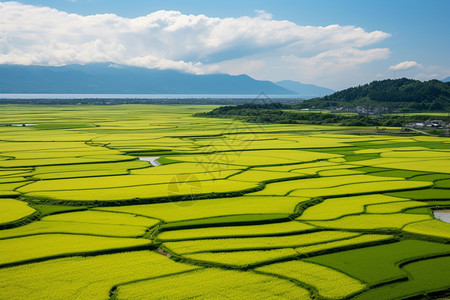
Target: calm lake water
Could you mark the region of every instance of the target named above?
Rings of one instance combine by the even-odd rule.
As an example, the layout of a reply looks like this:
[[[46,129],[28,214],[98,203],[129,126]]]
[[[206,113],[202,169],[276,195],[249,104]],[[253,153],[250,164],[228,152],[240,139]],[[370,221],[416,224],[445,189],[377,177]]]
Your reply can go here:
[[[249,99],[258,97],[258,95],[252,94],[247,94],[243,95],[239,94],[0,94],[0,99]],[[298,95],[266,95],[269,97],[283,99],[281,98],[294,99],[301,97]]]
[[[438,219],[448,223],[450,223],[450,210],[434,210],[433,213],[436,219]]]

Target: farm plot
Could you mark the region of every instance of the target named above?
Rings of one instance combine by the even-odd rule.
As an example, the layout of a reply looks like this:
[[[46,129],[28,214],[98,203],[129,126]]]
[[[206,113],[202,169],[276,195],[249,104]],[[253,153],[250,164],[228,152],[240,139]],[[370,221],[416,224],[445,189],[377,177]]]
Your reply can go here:
[[[308,223],[318,227],[340,229],[344,230],[347,229],[360,229],[364,230],[385,229],[400,229],[411,223],[421,221],[433,219],[428,215],[420,215],[395,213],[393,214],[372,214],[356,215],[346,216],[335,220],[323,221],[308,221]]]
[[[212,217],[200,219],[188,220],[180,221],[176,222],[172,222],[161,225],[160,229],[164,231],[171,230],[183,230],[193,228],[195,228],[225,226],[251,225],[265,223],[286,222],[290,220],[289,215],[287,214],[277,214],[269,213],[267,214],[243,214],[226,216]]]
[[[297,233],[314,229],[316,227],[302,223],[293,221],[291,222],[287,222],[270,224],[256,225],[223,227],[201,228],[196,229],[174,230],[163,232],[158,235],[158,240],[164,241],[173,240],[186,240],[210,238],[236,237],[272,235],[275,235],[291,233]]]
[[[7,268],[0,269],[0,294],[7,299],[105,299],[109,297],[110,290],[117,285],[128,282],[170,275],[197,269],[198,267],[174,262],[161,255],[148,251],[136,251],[117,254],[103,255],[92,257],[74,257],[54,260]]]
[[[262,250],[258,250],[240,251],[240,250],[224,252],[205,252],[190,254],[183,254],[183,258],[187,258],[212,263],[238,267],[251,267],[257,265],[264,265],[282,260],[291,259],[306,255],[308,256],[317,255],[329,252],[343,251],[352,248],[359,248],[396,241],[389,235],[381,235],[363,234],[355,237],[337,241],[326,242],[313,245],[293,248],[286,248]]]
[[[94,223],[76,222],[54,221],[46,221],[46,218],[45,218],[40,221],[35,222],[19,227],[11,229],[7,229],[0,231],[0,239],[18,237],[41,234],[75,234],[92,235],[118,237],[140,237],[144,235],[148,227],[132,225],[134,226],[124,225]]]
[[[215,173],[220,176],[220,172],[226,172],[234,170],[241,170],[245,167],[232,166],[234,167],[224,164],[214,163],[197,163],[199,162],[191,163],[180,163],[175,163],[166,165],[162,165],[156,168],[149,168],[133,170],[132,169],[131,174],[138,175],[171,175],[171,176],[184,174],[188,174]]]
[[[419,222],[412,223],[408,225],[403,228],[404,231],[414,233],[421,234],[427,236],[434,236],[441,237],[446,239],[450,239],[450,224],[442,221],[433,219],[434,220],[427,220]]]
[[[35,209],[31,208],[26,202],[19,201],[14,199],[0,199],[0,224],[12,222],[21,219],[30,215],[34,213]]]
[[[83,164],[72,164],[49,166],[40,166],[36,167],[32,174],[35,176],[47,175],[49,176],[53,174],[69,172],[82,172],[105,171],[125,171],[137,169],[141,169],[150,167],[148,162],[136,160],[130,160],[132,161],[118,162],[99,163]]]
[[[291,248],[315,244],[354,237],[360,234],[355,233],[334,231],[319,231],[321,232],[306,233],[295,235],[271,237],[241,238],[219,239],[197,240],[164,243],[164,245],[177,254],[188,254],[202,252],[216,252],[238,250],[259,250],[268,249]]]
[[[0,265],[5,265],[26,262],[30,262],[38,259],[42,259],[74,254],[82,252],[87,252],[110,251],[116,249],[121,249],[141,247],[150,247],[150,241],[143,239],[117,238],[89,236],[85,235],[51,234],[43,234],[9,239],[1,241],[2,247],[2,251],[0,254]]]
[[[154,175],[134,175],[112,176],[100,176],[92,180],[92,178],[79,178],[55,180],[43,180],[32,183],[18,190],[19,192],[26,193],[34,192],[57,191],[87,189],[102,189],[148,185],[151,190],[151,185],[168,184],[176,180],[184,182],[199,181],[204,181],[214,179],[224,178],[234,174],[239,171],[230,171],[226,171],[188,175],[180,176],[182,175]]]
[[[127,175],[129,170],[101,170],[83,171],[63,172],[55,173],[37,174],[32,176],[33,179],[42,180],[57,179],[80,178],[95,177],[99,177],[117,175]]]
[[[394,243],[358,249],[323,255],[305,259],[306,261],[319,264],[325,266],[338,270],[368,284],[369,286],[398,279],[408,277],[399,267],[400,263],[419,258],[424,258],[437,255],[445,254],[450,252],[450,245],[441,244],[423,241],[406,240]]]
[[[261,170],[248,170],[241,173],[236,174],[229,177],[230,179],[238,181],[243,181],[258,182],[275,180],[292,179],[297,177],[302,177],[302,174],[287,172],[259,171]]]
[[[364,212],[367,205],[398,201],[405,201],[410,202],[409,199],[398,198],[379,194],[375,194],[369,195],[337,198],[333,198],[326,200],[319,204],[305,210],[298,220],[319,220],[336,219],[348,215],[365,213]]]
[[[291,248],[281,248],[283,249],[265,250],[236,251],[228,252],[207,252],[192,254],[186,254],[182,257],[212,263],[230,266],[243,267],[247,267],[256,264],[271,262],[278,260],[278,259],[293,258],[297,257],[299,254],[297,251]]]
[[[450,264],[450,256],[445,256],[417,261],[401,266],[401,270],[408,274],[408,280],[379,287],[372,289],[355,297],[355,299],[379,299],[387,295],[392,298],[406,298],[425,295],[431,292],[447,291],[450,284],[450,280],[448,276],[448,267]]]
[[[333,252],[340,250],[351,248],[358,248],[365,247],[370,245],[388,243],[394,241],[393,236],[389,235],[371,234],[362,234],[362,235],[347,239],[342,240],[323,243],[314,245],[298,247],[294,249],[301,254],[306,254],[309,256],[312,254],[323,254],[330,251]]]
[[[271,165],[292,164],[302,162],[314,161],[321,159],[327,159],[335,157],[339,157],[342,155],[324,153],[320,153],[297,150],[268,150],[262,151],[227,152],[223,152],[212,154],[197,156],[174,156],[173,159],[189,162],[197,162],[201,163],[216,162],[224,164],[244,166],[258,166]]]
[[[166,299],[206,298],[223,299],[257,298],[266,299],[310,299],[310,293],[305,289],[289,281],[270,276],[245,272],[215,269],[204,269],[168,277],[164,277],[122,285],[118,286],[118,299],[145,299],[150,295],[155,298]]]
[[[131,214],[126,214],[109,212],[93,211],[82,211],[78,212],[67,212],[69,213],[51,215],[44,218],[44,220],[49,221],[79,222],[89,223],[96,224],[110,224],[119,225],[140,226],[151,227],[157,224],[159,220],[146,217],[139,216]]]
[[[404,158],[400,157],[390,158],[392,157],[376,158],[371,160],[367,160],[352,162],[354,164],[365,166],[372,166],[386,168],[417,171],[430,172],[449,173],[450,167],[450,163],[448,159],[444,159],[437,157],[433,159],[429,158],[408,158],[408,152],[404,152]]]
[[[0,161],[0,167],[6,168],[10,168],[34,166],[62,165],[69,164],[91,163],[102,162],[127,161],[133,160],[136,158],[125,155],[106,155],[100,156],[92,155],[90,156],[75,157],[55,158],[48,158],[30,159],[16,160],[14,159],[10,160]]]
[[[316,174],[317,171],[337,168],[343,168],[343,165],[336,163],[331,162],[327,160],[319,160],[321,161],[309,162],[277,166],[272,166],[254,167],[253,170],[259,170],[277,172],[294,172],[298,170],[299,173],[306,174]],[[347,167],[355,167],[350,165]],[[306,169],[308,171],[302,171]]]
[[[448,164],[450,144],[443,138],[343,134],[344,127],[294,124],[249,124],[229,119],[192,118],[192,113],[210,110],[208,106],[111,105],[107,106],[27,106],[27,110],[14,106],[2,106],[2,122],[20,122],[38,124],[30,127],[0,127],[0,197],[11,195],[8,199],[0,199],[1,222],[10,217],[12,221],[32,215],[40,219],[25,225],[0,231],[0,299],[80,299],[199,298],[322,298],[326,299],[410,297],[447,288],[445,265],[450,252],[448,224],[434,219],[430,209],[449,207]],[[159,156],[162,166],[154,167],[138,158],[143,156]],[[18,204],[29,212],[13,216]],[[6,202],[15,202],[14,206],[1,207]]]
[[[264,190],[254,193],[254,195],[295,195],[302,192],[304,190],[314,190],[316,189],[319,193],[323,190],[327,191],[329,187],[330,188],[344,186],[356,182],[360,183],[369,182],[376,182],[386,180],[390,180],[393,178],[385,178],[373,176],[365,175],[351,175],[347,176],[338,176],[332,177],[316,178],[292,180],[284,182],[267,184],[266,188]]]
[[[196,183],[184,182],[179,182],[174,179],[174,182],[163,184],[146,185],[126,187],[95,189],[62,190],[60,191],[47,191],[27,192],[26,196],[46,199],[76,201],[106,201],[129,200],[137,199],[166,198],[176,196],[191,196],[203,194],[220,193],[243,192],[257,188],[259,184],[250,182],[244,182],[224,180],[207,180]]]
[[[348,184],[336,187],[332,187],[319,189],[310,189],[306,188],[302,189],[298,189],[290,193],[291,196],[310,197],[344,196],[351,195],[366,194],[400,190],[409,189],[417,189],[433,185],[429,182],[410,181],[402,180],[396,180],[394,181],[380,181]],[[400,193],[396,194],[394,193],[389,195],[397,196],[403,198],[409,198]]]
[[[410,201],[403,201],[402,199],[402,202],[396,202],[380,204],[371,204],[366,206],[366,212],[369,213],[376,213],[380,214],[393,213],[399,213],[407,209],[418,207],[422,207],[427,206],[427,204],[422,202],[408,200]]]
[[[244,197],[221,198],[204,200],[190,201],[182,201],[167,203],[113,207],[107,207],[97,208],[98,210],[124,212],[142,215],[163,220],[169,222],[197,219],[222,216],[250,214],[266,214],[270,213],[285,214],[292,214],[297,204],[309,200],[309,198],[295,197],[272,197],[242,196]]]
[[[386,194],[396,197],[407,198],[420,201],[425,200],[435,201],[438,200],[450,200],[450,195],[449,190],[433,188],[434,189],[423,189],[415,191],[392,192]]]
[[[362,290],[365,286],[363,283],[345,274],[330,268],[316,264],[297,260],[267,265],[256,269],[258,271],[280,275],[284,277],[292,278],[315,288],[320,296],[335,299],[341,299]]]

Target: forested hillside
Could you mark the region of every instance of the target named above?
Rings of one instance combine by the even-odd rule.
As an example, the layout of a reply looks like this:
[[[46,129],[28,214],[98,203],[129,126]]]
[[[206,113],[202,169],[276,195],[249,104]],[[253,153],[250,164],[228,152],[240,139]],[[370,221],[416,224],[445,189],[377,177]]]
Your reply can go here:
[[[368,107],[383,107],[391,109],[398,109],[404,111],[435,111],[450,110],[450,82],[444,82],[437,80],[432,80],[424,82],[403,78],[402,79],[375,81],[369,84],[350,88],[334,93],[328,96],[307,100],[295,106],[297,108],[319,108],[324,109],[344,107],[355,107],[359,106]]]

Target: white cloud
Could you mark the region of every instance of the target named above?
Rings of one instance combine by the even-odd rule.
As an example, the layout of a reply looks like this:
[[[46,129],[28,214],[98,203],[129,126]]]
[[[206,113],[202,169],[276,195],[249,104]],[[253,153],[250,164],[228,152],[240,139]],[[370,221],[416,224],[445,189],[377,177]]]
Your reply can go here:
[[[369,63],[376,60],[385,59],[389,56],[390,50],[386,48],[379,48],[362,50],[354,48],[342,48],[323,52],[311,57],[298,57],[294,55],[283,56],[282,58],[287,64],[286,68],[289,68],[295,70],[301,70],[307,74],[306,81],[315,80],[321,77],[325,74],[333,76],[342,72],[350,70],[353,70],[362,64]]]
[[[288,67],[306,67],[305,72],[312,72],[312,68],[319,70],[337,71],[350,68],[378,59],[384,59],[390,54],[388,49],[370,49],[370,46],[387,38],[390,34],[379,31],[367,32],[360,27],[335,25],[325,26],[301,26],[286,20],[273,20],[272,15],[264,11],[255,11],[256,17],[245,16],[237,18],[214,18],[203,15],[186,15],[176,11],[157,11],[141,17],[130,19],[111,14],[84,16],[68,13],[47,7],[20,4],[16,2],[0,2],[0,64],[26,64],[59,65],[75,63],[106,62],[164,69],[175,69],[198,74],[217,72],[247,72],[251,75],[266,74],[278,68],[278,64],[289,62]],[[267,72],[260,72],[264,67]]]
[[[394,71],[406,70],[417,67],[421,67],[421,65],[415,61],[405,61],[393,66],[391,66],[390,65],[389,70]]]

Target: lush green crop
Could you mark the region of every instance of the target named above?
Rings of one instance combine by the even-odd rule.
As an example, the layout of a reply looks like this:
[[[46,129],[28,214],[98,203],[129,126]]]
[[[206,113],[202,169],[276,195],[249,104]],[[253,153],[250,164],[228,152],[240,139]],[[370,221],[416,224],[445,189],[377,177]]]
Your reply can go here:
[[[222,252],[206,252],[202,253],[190,254],[183,255],[183,257],[189,258],[191,259],[228,265],[238,266],[242,267],[254,264],[264,263],[265,262],[288,257],[295,257],[300,254],[292,248],[281,248],[283,249],[265,250],[242,251]]]
[[[220,216],[200,219],[188,220],[167,223],[162,225],[160,228],[163,230],[173,230],[204,227],[219,226],[239,225],[248,224],[260,224],[265,222],[269,223],[278,222],[285,222],[289,220],[289,214],[239,214],[241,215]]]
[[[0,191],[9,191],[13,192],[16,189],[28,183],[24,181],[20,182],[10,183],[0,183]]]
[[[297,171],[300,173],[308,173],[308,171],[302,171],[305,170],[309,170],[309,173],[316,174],[316,170],[338,168],[342,166],[339,164],[321,160],[321,161],[301,163],[297,164],[293,164],[277,166],[273,166],[255,167],[254,170],[259,170],[279,172],[293,172]],[[354,166],[349,166],[352,167]]]
[[[0,230],[0,239],[5,238],[18,237],[38,234],[61,233],[78,234],[95,235],[119,237],[137,237],[142,236],[145,234],[147,227],[132,225],[119,225],[109,224],[59,221],[47,221],[45,217],[42,221],[39,221],[19,227],[10,229]]]
[[[343,232],[335,231],[322,231],[320,232],[306,233],[295,235],[272,237],[241,238],[219,239],[198,240],[174,242],[168,242],[164,245],[176,253],[183,254],[201,252],[235,250],[251,250],[283,248],[290,248],[303,246],[322,243],[326,242],[354,237],[360,234],[355,233]]]
[[[103,176],[122,175],[126,175],[128,174],[128,170],[123,170],[117,169],[119,170],[89,170],[68,172],[52,173],[41,174],[33,175],[34,180],[35,179],[43,180],[54,179],[61,179],[87,177],[98,177]]]
[[[416,201],[403,201],[401,202],[396,202],[380,204],[373,204],[366,206],[366,212],[369,213],[377,213],[381,214],[390,213],[398,213],[406,209],[411,208],[425,206],[428,204],[422,202]]]
[[[182,105],[26,106],[1,106],[2,123],[33,123],[37,126],[0,126],[0,199],[0,217],[0,294],[2,299],[106,299],[113,292],[115,298],[265,298],[346,298],[360,291],[360,297],[375,299],[413,296],[448,288],[445,258],[428,258],[450,255],[449,224],[434,219],[430,210],[449,207],[449,170],[450,144],[444,137],[396,136],[363,134],[356,128],[291,124],[251,124],[229,119],[193,118],[192,113],[207,111],[215,107]],[[154,167],[138,157],[158,157],[163,166]],[[160,254],[150,251],[158,246]],[[273,274],[262,274],[252,268]],[[394,284],[390,280],[405,280]]]
[[[448,190],[440,189],[423,189],[425,190],[409,191],[390,193],[387,194],[395,197],[408,198],[415,200],[445,200],[450,199],[450,194]]]
[[[435,255],[449,253],[450,249],[450,245],[446,245],[422,241],[405,240],[400,242],[340,252],[336,253],[318,256],[306,259],[307,261],[320,264],[343,272],[355,278],[372,285],[408,276],[398,267],[399,263],[418,258],[424,258]]]
[[[49,221],[79,222],[86,223],[101,224],[127,225],[132,226],[140,226],[151,227],[157,224],[160,221],[158,220],[147,217],[138,216],[131,214],[126,214],[110,212],[94,211],[81,211],[79,212],[67,212],[69,213],[51,215],[44,218],[44,220]]]
[[[371,214],[347,216],[343,217],[339,219],[327,221],[309,221],[308,223],[325,228],[348,229],[400,229],[404,226],[410,223],[432,219],[429,215],[422,215],[404,214],[398,213],[396,214]]]
[[[351,197],[333,198],[326,200],[319,204],[305,210],[303,214],[297,219],[302,220],[319,220],[336,219],[347,215],[363,213],[366,205],[383,203],[397,201],[405,201],[410,202],[406,199],[387,196],[379,194],[372,194],[374,195],[355,196]]]
[[[123,155],[91,155],[89,156],[74,157],[56,158],[44,158],[34,159],[12,160],[0,161],[0,167],[7,168],[25,167],[32,166],[42,166],[55,165],[74,164],[87,163],[106,162],[125,161],[134,160],[134,158],[129,156]]]
[[[0,199],[0,224],[15,221],[30,215],[36,211],[33,208],[29,207],[27,203],[13,199]]]
[[[250,214],[279,213],[289,214],[293,213],[297,204],[308,200],[308,198],[294,197],[270,197],[244,196],[242,197],[222,198],[207,200],[201,200],[181,202],[161,203],[157,204],[141,205],[126,206],[106,208],[100,208],[104,211],[112,211],[125,212],[143,215],[164,220],[169,222],[176,221],[196,219],[211,217],[231,215]]]
[[[398,190],[420,188],[429,186],[433,183],[427,182],[421,182],[411,181],[398,180],[394,181],[387,181],[373,182],[357,183],[349,184],[337,187],[332,187],[324,189],[311,189],[305,188],[296,190],[289,194],[293,196],[309,197],[332,196],[342,196],[355,194],[374,193],[379,193],[385,191],[393,191]],[[396,194],[388,194],[395,196],[403,198],[409,198],[401,193]]]
[[[286,299],[310,299],[309,292],[305,289],[296,285],[289,281],[270,276],[245,272],[215,269],[205,269],[172,276],[154,279],[121,285],[118,289],[118,299],[145,299],[149,297],[160,299],[184,299],[189,298],[240,299],[244,298],[265,299],[271,298]]]
[[[147,251],[136,251],[117,254],[103,255],[92,257],[78,257],[59,259],[13,267],[0,269],[0,294],[6,299],[108,299],[110,290],[115,286],[127,282],[158,277],[195,269],[199,267],[177,263],[153,252]]]
[[[414,233],[431,236],[444,237],[442,238],[450,239],[450,224],[439,220],[425,220],[425,221],[413,223],[408,225],[403,228],[404,231]]]
[[[391,298],[407,298],[426,294],[429,292],[437,292],[443,290],[447,290],[450,284],[450,280],[448,274],[448,267],[450,264],[450,256],[433,258],[413,262],[400,267],[408,276],[408,280],[383,286],[378,287],[370,290],[358,296],[354,299],[379,299],[384,298],[387,294]]]
[[[181,162],[179,163],[169,164],[160,166],[156,168],[151,168],[139,169],[131,171],[131,174],[140,175],[169,175],[173,177],[174,175],[189,174],[196,174],[196,176],[200,176],[205,173],[216,173],[217,176],[220,176],[221,171],[230,175],[229,171],[234,170],[240,170],[245,167],[231,166],[225,164],[213,163],[197,163]],[[219,178],[227,177],[223,176]]]
[[[450,189],[450,179],[443,179],[445,180],[440,180],[436,182],[435,182],[434,186],[438,188],[443,188]]]
[[[390,171],[385,171],[370,173],[370,175],[377,176],[392,177],[411,178],[411,177],[423,175],[425,173],[420,172],[404,170],[388,170]],[[419,179],[415,177],[414,180],[421,180]]]
[[[312,286],[317,289],[320,296],[328,298],[339,299],[348,296],[361,290],[365,287],[361,282],[349,276],[330,268],[316,264],[297,260],[273,264],[257,268],[256,270],[279,275],[297,280],[305,284]]]
[[[348,175],[355,175],[362,174],[364,173],[356,170],[348,169],[344,169],[344,168],[342,169],[336,169],[319,171],[318,174],[322,177]]]
[[[50,166],[40,166],[35,168],[34,175],[41,175],[46,174],[48,177],[52,174],[67,172],[80,172],[84,171],[88,172],[97,171],[124,171],[136,169],[143,169],[150,168],[149,162],[144,161],[131,160],[133,161],[117,162],[100,163],[84,164],[73,164]]]
[[[133,247],[140,246],[150,245],[150,241],[143,239],[119,238],[101,237],[84,235],[60,234],[45,234],[1,240],[2,250],[0,253],[0,265],[50,257],[83,252],[89,252]]]
[[[112,187],[104,186],[104,188],[90,189],[82,189],[55,191],[46,191],[26,192],[27,196],[47,199],[75,201],[105,201],[128,200],[143,198],[165,198],[175,196],[186,196],[215,193],[227,193],[239,191],[243,191],[256,188],[259,183],[221,180],[207,180],[199,182],[193,182],[185,181],[185,176],[178,182],[179,177],[175,176],[169,176],[174,180],[169,183],[163,184],[142,185],[138,186]],[[142,178],[143,182],[140,184],[144,184],[146,178]],[[125,184],[132,184],[131,181]]]
[[[320,253],[324,252],[338,248],[345,247],[358,247],[363,246],[369,243],[376,243],[380,242],[382,243],[393,239],[394,236],[388,235],[365,234],[351,238],[337,241],[333,241],[314,245],[308,246],[298,247],[294,249],[300,254]]]
[[[353,162],[355,164],[366,166],[370,166],[386,168],[406,170],[416,171],[448,173],[450,169],[449,160],[440,158],[439,153],[437,157],[422,158],[418,157],[409,157],[407,151],[401,155],[403,156],[395,157],[385,157],[368,160]]]
[[[204,181],[214,179],[223,178],[235,174],[238,170],[227,170],[225,171],[207,173],[203,173],[195,175],[129,175],[107,176],[97,176],[94,181],[92,178],[79,178],[52,180],[41,180],[19,189],[20,192],[25,193],[33,192],[56,191],[87,189],[103,189],[120,187],[139,186],[146,186],[150,191],[153,185],[170,184],[174,182],[180,182],[182,183],[194,181]],[[89,173],[85,175],[88,177]]]
[[[313,161],[320,159],[326,159],[341,156],[333,154],[312,152],[296,150],[266,150],[262,151],[227,152],[225,152],[196,156],[175,156],[174,159],[182,161],[205,163],[214,162],[223,164],[247,166],[251,165],[254,166],[258,165],[262,166],[267,165],[274,165]]]
[[[305,179],[301,179],[277,183],[268,184],[264,190],[254,193],[256,195],[280,195],[293,194],[291,195],[301,194],[304,190],[308,190],[316,191],[319,193],[325,189],[326,192],[329,188],[337,187],[338,188],[342,186],[356,182],[360,183],[369,182],[374,182],[386,180],[390,180],[393,178],[382,178],[374,176],[364,175],[350,175],[348,176],[341,176],[318,178]]]
[[[240,181],[250,181],[257,182],[273,180],[285,179],[289,178],[298,177],[302,174],[287,172],[282,172],[264,171],[254,170],[250,170],[240,173],[231,176],[230,179]]]
[[[275,235],[279,234],[300,232],[314,229],[313,226],[293,221],[291,222],[278,223],[270,224],[258,225],[242,226],[220,227],[201,228],[195,229],[189,229],[174,231],[173,230],[164,232],[158,235],[158,239],[163,240],[191,239],[208,238],[247,236],[264,235]]]

